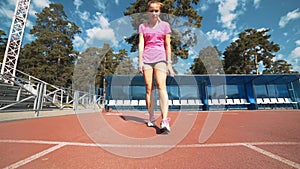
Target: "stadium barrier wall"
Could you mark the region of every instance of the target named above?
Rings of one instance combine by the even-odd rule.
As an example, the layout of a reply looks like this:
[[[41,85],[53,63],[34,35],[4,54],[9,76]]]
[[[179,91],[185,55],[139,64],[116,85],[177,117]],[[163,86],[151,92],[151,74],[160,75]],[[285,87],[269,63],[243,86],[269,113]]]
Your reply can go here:
[[[168,92],[170,109],[189,109],[190,106],[192,109],[203,110],[238,109],[245,109],[254,110],[264,108],[293,108],[298,109],[300,104],[300,74],[288,74],[286,75],[180,75],[172,77],[167,76],[167,90]],[[139,75],[129,76],[116,75],[112,76],[106,76],[106,97],[105,105],[106,109],[110,108],[128,108],[145,109],[145,86],[143,76]],[[159,99],[158,92],[155,90],[154,94],[155,98],[155,104],[158,105],[157,99]],[[156,90],[156,83],[153,84]],[[263,102],[259,102],[262,98]]]

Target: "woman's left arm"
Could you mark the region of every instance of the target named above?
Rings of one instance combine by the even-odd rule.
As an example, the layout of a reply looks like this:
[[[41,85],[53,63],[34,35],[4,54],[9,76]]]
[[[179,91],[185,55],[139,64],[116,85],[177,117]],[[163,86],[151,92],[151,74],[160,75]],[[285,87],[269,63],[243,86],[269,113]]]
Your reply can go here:
[[[172,67],[171,48],[171,34],[166,34],[165,41],[166,55],[167,65],[168,71],[171,77],[172,76],[173,78],[174,74],[173,67]]]

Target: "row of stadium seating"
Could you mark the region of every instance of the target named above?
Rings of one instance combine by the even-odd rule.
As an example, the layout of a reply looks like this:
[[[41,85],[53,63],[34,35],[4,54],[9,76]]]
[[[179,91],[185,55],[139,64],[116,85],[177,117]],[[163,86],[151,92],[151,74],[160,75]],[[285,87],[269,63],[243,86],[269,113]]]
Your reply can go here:
[[[297,106],[297,102],[293,102],[290,98],[257,98],[256,101],[259,108],[272,107],[285,107],[289,106],[291,107],[295,107]],[[251,104],[246,100],[248,99],[208,99],[208,105],[212,107],[215,106],[222,106],[225,108],[223,109],[235,108],[239,107],[240,108],[246,108],[246,106]],[[146,106],[146,101],[144,100],[107,100],[106,102],[106,106],[109,107],[116,107],[120,108],[129,107],[136,107],[145,108]],[[185,109],[194,108],[198,109],[205,104],[201,101],[203,100],[195,99],[185,99],[181,100],[169,100],[169,106],[175,108],[181,108]],[[156,105],[159,106],[159,100],[157,100]]]
[[[257,98],[256,100],[258,105],[262,107],[269,106],[286,105],[290,105],[296,108],[297,108],[298,104],[297,102],[292,101],[292,99],[290,98]]]
[[[146,106],[146,101],[144,100],[110,100],[107,102],[107,106]],[[180,106],[184,105],[189,106],[187,105],[194,106],[202,106],[203,104],[201,100],[191,99],[187,100],[169,100],[169,106]],[[159,105],[159,101],[157,99],[157,105]]]
[[[3,82],[0,82],[0,112],[3,111],[20,111],[33,110],[34,100],[35,99],[32,94],[29,93],[25,90],[18,86],[14,86],[10,84],[7,84]]]

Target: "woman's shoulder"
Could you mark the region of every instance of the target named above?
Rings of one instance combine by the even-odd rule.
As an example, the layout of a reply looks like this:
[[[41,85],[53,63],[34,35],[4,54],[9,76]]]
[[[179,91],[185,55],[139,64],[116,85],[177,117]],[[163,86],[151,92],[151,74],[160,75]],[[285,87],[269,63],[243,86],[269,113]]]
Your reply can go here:
[[[164,21],[160,21],[160,25],[164,27],[170,27],[170,24],[168,22]]]
[[[163,25],[170,26],[170,24],[168,22],[160,20],[162,21],[159,22]]]
[[[146,22],[144,22],[139,25],[141,27],[142,26],[143,27],[147,27],[148,25],[148,23]]]

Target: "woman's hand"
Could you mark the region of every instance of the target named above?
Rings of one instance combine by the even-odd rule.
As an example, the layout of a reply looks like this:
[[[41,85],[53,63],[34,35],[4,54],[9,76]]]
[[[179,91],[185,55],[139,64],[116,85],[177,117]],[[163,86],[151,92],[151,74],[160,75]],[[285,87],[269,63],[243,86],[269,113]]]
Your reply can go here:
[[[167,65],[167,67],[168,71],[167,69],[168,72],[171,77],[174,77],[175,74],[172,66],[172,62],[168,62]]]
[[[142,62],[141,63],[139,62],[138,66],[138,70],[139,74],[143,74],[143,66],[144,66]]]

